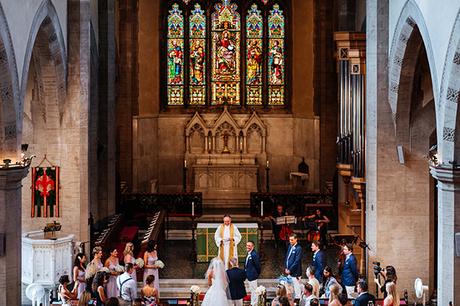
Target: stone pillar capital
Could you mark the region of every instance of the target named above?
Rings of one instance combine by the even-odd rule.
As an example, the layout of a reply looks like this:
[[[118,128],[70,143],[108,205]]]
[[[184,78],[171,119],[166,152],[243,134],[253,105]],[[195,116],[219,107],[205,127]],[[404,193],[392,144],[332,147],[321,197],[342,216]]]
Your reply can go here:
[[[438,182],[441,190],[446,191],[460,191],[460,169],[452,165],[442,164],[437,165],[430,165],[430,173]]]
[[[29,165],[25,165],[27,166],[22,167],[0,168],[0,190],[10,190],[19,189],[21,186],[22,179],[26,177],[28,173],[29,169]]]

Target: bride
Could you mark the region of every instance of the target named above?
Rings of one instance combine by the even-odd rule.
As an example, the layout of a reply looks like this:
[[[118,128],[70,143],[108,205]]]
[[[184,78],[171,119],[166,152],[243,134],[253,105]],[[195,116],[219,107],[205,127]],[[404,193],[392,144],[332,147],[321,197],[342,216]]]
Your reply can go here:
[[[230,304],[227,298],[227,290],[228,282],[223,261],[217,257],[212,259],[209,267],[206,273],[206,277],[208,281],[209,288],[207,291],[201,306],[226,306]]]

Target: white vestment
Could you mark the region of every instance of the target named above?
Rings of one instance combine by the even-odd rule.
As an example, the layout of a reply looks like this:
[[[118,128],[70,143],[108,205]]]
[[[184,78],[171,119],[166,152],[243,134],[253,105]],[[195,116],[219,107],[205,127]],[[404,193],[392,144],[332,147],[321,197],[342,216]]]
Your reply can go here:
[[[234,242],[230,242],[230,225],[226,226],[222,223],[217,229],[215,233],[215,241],[218,248],[219,252],[218,256],[220,257],[220,245],[223,240],[224,258],[224,264],[226,269],[228,269],[228,263],[230,259],[234,257],[238,259],[237,246],[241,239],[241,234],[235,224],[234,226]],[[232,255],[229,254],[230,250],[230,243],[234,243],[234,251]],[[221,237],[221,227],[224,226],[223,237]]]

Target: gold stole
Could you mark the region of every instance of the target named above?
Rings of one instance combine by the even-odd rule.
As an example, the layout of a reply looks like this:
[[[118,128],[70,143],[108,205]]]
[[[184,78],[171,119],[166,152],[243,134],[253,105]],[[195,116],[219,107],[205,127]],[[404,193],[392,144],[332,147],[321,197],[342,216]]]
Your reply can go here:
[[[231,242],[230,240],[229,257],[229,261],[234,255],[234,225],[232,224],[230,224],[230,236]],[[224,235],[225,225],[222,225],[220,231],[220,236],[222,240],[219,249],[220,257],[221,259],[224,263],[225,265],[224,246],[224,241],[223,243]],[[228,262],[228,267],[230,267],[230,263]]]

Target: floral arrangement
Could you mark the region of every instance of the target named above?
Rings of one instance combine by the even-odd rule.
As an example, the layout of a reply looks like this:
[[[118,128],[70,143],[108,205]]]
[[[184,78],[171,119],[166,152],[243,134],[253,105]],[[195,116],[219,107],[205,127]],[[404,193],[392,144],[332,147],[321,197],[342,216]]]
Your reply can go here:
[[[105,273],[109,274],[110,272],[109,268],[105,267],[101,268],[99,271],[105,272]]]
[[[98,271],[98,267],[93,263],[92,262],[86,267],[85,274],[85,279],[89,279],[95,276]]]
[[[165,266],[165,265],[161,260],[157,260],[156,259],[155,264],[159,269],[163,269]]]
[[[116,265],[114,269],[115,272],[118,273],[124,273],[125,270],[123,266],[119,265]]]
[[[199,294],[200,292],[200,287],[196,285],[193,285],[190,287],[190,291],[194,294]]]
[[[144,260],[140,258],[137,258],[135,261],[135,266],[136,264],[139,268],[143,268],[144,264]]]
[[[266,288],[263,286],[258,286],[255,291],[256,295],[258,296],[262,295],[266,293]]]

